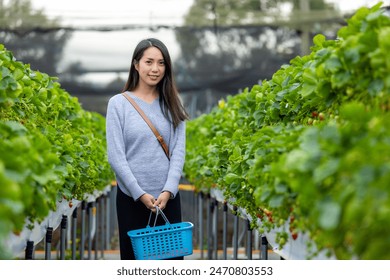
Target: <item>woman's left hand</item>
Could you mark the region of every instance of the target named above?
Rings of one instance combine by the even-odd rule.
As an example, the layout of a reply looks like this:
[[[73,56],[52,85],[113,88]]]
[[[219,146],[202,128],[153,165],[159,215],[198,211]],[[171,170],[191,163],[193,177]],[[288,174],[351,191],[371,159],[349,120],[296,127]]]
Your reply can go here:
[[[163,210],[166,206],[167,203],[171,196],[171,193],[169,191],[165,191],[161,193],[157,199],[154,204],[154,206],[158,206],[160,210]]]

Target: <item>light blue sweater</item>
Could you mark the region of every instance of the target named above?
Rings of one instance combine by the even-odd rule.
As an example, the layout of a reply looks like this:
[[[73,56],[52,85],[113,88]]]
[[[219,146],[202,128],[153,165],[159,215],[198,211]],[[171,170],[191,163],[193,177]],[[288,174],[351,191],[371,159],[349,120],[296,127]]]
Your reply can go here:
[[[134,99],[163,137],[169,148],[170,155],[170,161],[166,156],[163,149],[150,128],[131,104],[122,94],[117,94],[109,99],[107,108],[106,123],[106,133],[108,160],[115,174],[119,186],[123,192],[130,196],[137,201],[143,194],[148,193],[157,198],[162,191],[169,191],[176,197],[180,178],[182,174],[185,157],[185,121],[181,122],[175,131],[172,124],[164,117],[157,98],[151,105],[129,92],[125,92]]]

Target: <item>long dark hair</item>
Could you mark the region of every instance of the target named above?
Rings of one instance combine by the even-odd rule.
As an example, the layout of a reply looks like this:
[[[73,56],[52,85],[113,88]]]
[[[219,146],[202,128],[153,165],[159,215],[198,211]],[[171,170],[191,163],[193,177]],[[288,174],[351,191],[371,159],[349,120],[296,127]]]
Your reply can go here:
[[[177,127],[180,122],[189,118],[187,113],[179,98],[178,92],[173,75],[171,59],[167,48],[160,40],[153,38],[141,40],[134,51],[127,81],[123,91],[132,91],[137,87],[139,80],[139,75],[135,68],[135,64],[139,62],[147,48],[154,47],[158,48],[162,53],[165,65],[165,74],[162,80],[157,85],[157,89],[159,92],[159,100],[160,106],[165,117],[172,122],[175,128]]]

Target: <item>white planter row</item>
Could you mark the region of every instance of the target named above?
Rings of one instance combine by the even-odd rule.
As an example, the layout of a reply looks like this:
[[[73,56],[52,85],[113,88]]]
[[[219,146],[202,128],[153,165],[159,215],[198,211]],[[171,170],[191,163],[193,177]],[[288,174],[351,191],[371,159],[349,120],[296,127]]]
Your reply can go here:
[[[78,200],[73,199],[70,205],[69,201],[65,200],[57,202],[56,212],[51,211],[47,217],[40,223],[35,222],[32,226],[26,222],[26,225],[23,229],[18,235],[11,233],[8,238],[8,239],[4,241],[4,247],[8,252],[12,256],[17,257],[21,255],[24,251],[26,247],[27,242],[30,241],[34,242],[34,246],[35,245],[41,242],[45,237],[48,228],[51,227],[54,231],[60,226],[63,216],[68,216],[68,221],[73,212],[82,202]],[[107,194],[110,190],[112,186],[108,186],[102,191],[96,191],[92,194],[86,194],[84,201],[88,203],[96,201],[96,199],[102,195]]]
[[[297,238],[295,240],[290,236],[286,244],[280,249],[276,241],[276,237],[278,232],[284,231],[288,232],[289,226],[289,222],[286,222],[282,227],[278,227],[268,232],[265,232],[264,235],[271,246],[273,251],[279,255],[283,258],[287,260],[305,260],[309,258],[308,245],[309,244],[315,248],[315,246],[312,242],[308,237],[307,234],[299,233]],[[234,199],[227,200],[224,195],[222,190],[216,189],[211,189],[210,195],[219,202],[224,203],[226,200],[229,209],[233,210]],[[253,218],[242,208],[238,208],[239,216],[252,222]],[[333,257],[329,257],[324,253],[319,253],[317,256],[312,258],[321,260],[328,259],[336,259]],[[260,219],[257,219],[256,223],[260,228],[262,223]]]

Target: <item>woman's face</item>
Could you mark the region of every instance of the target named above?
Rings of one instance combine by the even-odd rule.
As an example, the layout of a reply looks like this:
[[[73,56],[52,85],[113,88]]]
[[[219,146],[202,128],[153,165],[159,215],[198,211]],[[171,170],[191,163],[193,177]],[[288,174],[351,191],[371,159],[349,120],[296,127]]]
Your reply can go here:
[[[163,79],[165,72],[165,64],[163,56],[161,52],[158,48],[154,47],[150,47],[145,50],[142,57],[139,62],[135,64],[135,68],[139,74],[139,83],[150,87],[154,87]]]

